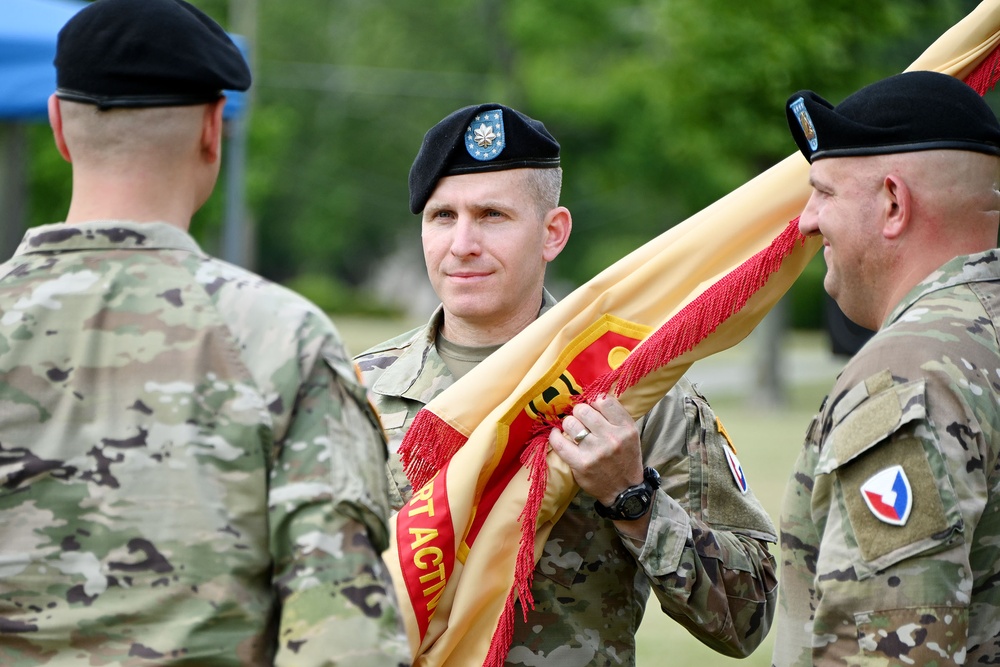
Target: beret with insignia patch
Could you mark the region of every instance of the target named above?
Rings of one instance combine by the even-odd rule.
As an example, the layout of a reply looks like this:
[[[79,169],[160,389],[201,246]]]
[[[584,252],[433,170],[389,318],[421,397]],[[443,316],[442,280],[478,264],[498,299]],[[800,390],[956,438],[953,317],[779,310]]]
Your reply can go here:
[[[518,111],[499,104],[482,104],[462,108],[447,116],[428,131],[409,173],[410,211],[416,214],[422,211],[441,178],[450,175],[524,168],[555,168],[560,166],[559,144],[540,122],[529,117]]]
[[[809,162],[828,157],[865,156],[939,149],[963,150],[1000,156],[1000,125],[994,113],[978,93],[965,83],[949,75],[928,71],[913,71],[892,76],[862,88],[834,106],[812,91],[799,91],[790,97],[786,106],[786,115],[789,127],[799,149]]]
[[[224,90],[246,91],[251,83],[250,69],[238,48],[218,24],[202,12],[183,0],[97,0],[73,16],[58,33],[55,61],[57,85],[56,96],[62,99],[96,105],[100,108],[179,106],[208,103],[218,99]]]

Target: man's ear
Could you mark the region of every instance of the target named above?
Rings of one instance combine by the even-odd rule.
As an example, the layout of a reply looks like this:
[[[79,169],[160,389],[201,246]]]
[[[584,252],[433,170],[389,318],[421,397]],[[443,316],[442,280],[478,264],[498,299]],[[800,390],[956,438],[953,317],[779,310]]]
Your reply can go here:
[[[55,143],[58,150],[62,157],[68,162],[72,163],[71,157],[63,132],[60,102],[56,95],[52,94],[48,99],[48,113],[50,125],[52,129]]]
[[[208,162],[217,162],[221,156],[221,144],[224,131],[223,111],[226,100],[224,96],[215,102],[206,105],[203,118],[202,131],[200,146],[202,154]]]
[[[913,203],[911,191],[903,178],[896,174],[888,174],[883,181],[883,193],[885,197],[883,216],[882,234],[887,239],[896,239],[905,232],[909,225],[913,211]]]
[[[547,262],[553,261],[561,252],[568,241],[572,228],[572,218],[569,210],[565,207],[561,206],[549,210],[544,219],[544,227],[546,236],[543,248],[543,259]]]

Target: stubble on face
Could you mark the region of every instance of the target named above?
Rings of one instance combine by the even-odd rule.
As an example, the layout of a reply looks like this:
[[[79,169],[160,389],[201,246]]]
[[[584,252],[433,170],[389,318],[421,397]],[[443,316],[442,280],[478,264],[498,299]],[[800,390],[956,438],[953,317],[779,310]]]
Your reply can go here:
[[[878,318],[873,313],[879,291],[885,288],[882,284],[886,259],[884,242],[881,236],[879,214],[882,204],[883,162],[876,158],[829,158],[814,163],[811,175],[815,191],[822,202],[816,211],[818,231],[824,236],[824,259],[828,269],[823,283],[825,289],[849,318],[859,324],[872,327],[871,321]]]

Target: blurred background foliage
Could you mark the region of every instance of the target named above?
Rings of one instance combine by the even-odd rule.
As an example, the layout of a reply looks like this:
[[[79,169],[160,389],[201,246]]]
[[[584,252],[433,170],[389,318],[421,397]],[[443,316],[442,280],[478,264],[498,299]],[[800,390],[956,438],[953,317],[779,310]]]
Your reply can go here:
[[[376,312],[385,307],[368,288],[379,268],[409,253],[420,268],[418,219],[408,212],[407,173],[426,129],[458,107],[488,101],[505,103],[543,121],[561,143],[565,176],[563,202],[574,214],[574,238],[551,269],[551,277],[571,286],[584,282],[628,252],[721,197],[793,152],[782,105],[794,91],[809,87],[834,102],[873,80],[901,71],[936,38],[977,5],[972,0],[825,0],[759,0],[745,5],[724,0],[442,0],[431,3],[395,0],[192,0],[226,27],[248,37],[253,71],[245,202],[255,240],[251,269],[299,289],[332,311]],[[31,129],[30,224],[60,220],[69,202],[69,170],[56,153],[46,126]],[[818,257],[790,294],[792,326],[811,327],[821,324],[823,262]],[[220,187],[197,217],[192,231],[208,251],[217,253],[224,205]]]

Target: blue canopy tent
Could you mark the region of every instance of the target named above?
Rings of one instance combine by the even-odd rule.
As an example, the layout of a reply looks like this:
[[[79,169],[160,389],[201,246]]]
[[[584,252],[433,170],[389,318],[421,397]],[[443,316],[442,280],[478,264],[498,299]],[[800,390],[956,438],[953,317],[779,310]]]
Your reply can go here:
[[[47,100],[55,89],[55,71],[53,63],[58,32],[73,15],[89,3],[78,0],[0,0],[0,261],[8,259],[24,231],[27,151],[22,122],[47,122]],[[247,97],[244,93],[226,91],[227,100],[224,115],[228,122],[229,148],[226,155],[227,171],[226,236],[223,243],[227,259],[245,265],[240,238],[242,226],[242,187],[245,150],[245,120]],[[246,55],[246,47],[238,36],[233,38]]]
[[[47,99],[55,89],[55,71],[52,64],[55,53],[55,39],[60,28],[78,11],[87,4],[76,0],[4,0],[0,5],[0,119],[45,120]]]

